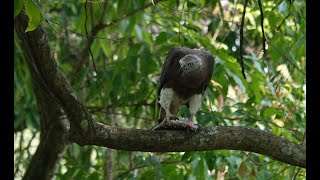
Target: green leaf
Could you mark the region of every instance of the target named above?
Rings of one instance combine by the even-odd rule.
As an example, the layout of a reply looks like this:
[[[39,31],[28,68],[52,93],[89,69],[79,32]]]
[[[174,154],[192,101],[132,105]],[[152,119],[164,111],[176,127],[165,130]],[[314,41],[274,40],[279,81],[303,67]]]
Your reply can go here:
[[[108,46],[108,42],[105,40],[100,39],[100,41],[99,39],[100,45],[102,49],[102,50],[106,56],[110,56],[112,53],[110,47]]]
[[[96,172],[93,172],[88,178],[88,180],[95,180],[102,179],[102,177],[101,179],[102,175]]]
[[[38,9],[36,4],[31,0],[26,0],[25,2],[25,6],[26,14],[28,15],[29,19],[28,26],[26,30],[24,31],[27,32],[32,31],[36,29],[40,23],[41,18],[39,9]]]
[[[14,18],[19,14],[22,9],[24,2],[24,0],[14,0]]]
[[[142,34],[142,30],[140,26],[139,25],[135,25],[134,28],[137,36],[139,40],[143,40]]]
[[[166,32],[162,32],[157,36],[156,40],[156,44],[160,44],[159,45],[167,41],[167,33]]]
[[[281,13],[287,10],[288,6],[286,2],[287,1],[283,1],[278,7],[278,12]]]
[[[14,123],[14,128],[16,128],[21,124],[24,122],[24,118],[18,117],[17,118],[15,114]]]
[[[154,179],[155,178],[155,174],[153,170],[151,169],[149,169],[143,173],[139,179],[146,180],[150,179]]]
[[[161,179],[162,175],[162,169],[161,164],[157,161],[155,161],[155,166],[154,164],[155,170],[155,179]]]
[[[306,36],[305,35],[295,44],[294,49],[296,51],[304,44],[306,43]]]
[[[277,28],[277,27],[278,23],[277,25],[278,17],[276,14],[272,13],[271,12],[268,16],[268,20],[270,27],[270,29],[274,29]]]
[[[234,73],[228,70],[225,72],[229,73],[227,74],[230,75],[239,86],[242,91],[245,92],[246,90],[246,88],[242,80],[242,78],[241,78]]]
[[[72,178],[75,173],[78,173],[76,172],[80,170],[79,169],[71,167],[67,169],[69,170],[64,174],[63,175],[62,177],[67,179]]]
[[[272,115],[276,114],[277,110],[274,108],[268,108],[264,111],[263,112],[263,116],[265,117],[269,117],[269,119]]]
[[[163,179],[168,179],[181,180],[185,179],[183,177],[183,173],[181,173],[181,169],[179,168],[174,164],[163,164],[162,167],[163,172],[166,172],[164,173],[163,174]]]
[[[137,56],[137,54],[138,54],[141,47],[141,44],[135,44],[131,46],[128,52],[128,56]]]
[[[189,152],[185,152],[181,158],[181,161],[190,162],[192,157],[193,153]]]
[[[157,67],[157,62],[153,59],[151,54],[145,53],[147,54],[143,54],[141,57],[140,66],[141,64],[141,73],[145,75],[149,74],[155,71]]]
[[[196,156],[194,159],[194,161],[192,167],[192,172],[194,176],[200,179],[205,179],[206,176],[207,178],[208,172],[208,166],[207,166],[206,162],[203,157],[199,156]]]
[[[220,51],[218,55],[219,58],[224,61],[232,63],[236,63],[237,61],[238,60],[233,57],[221,51]]]
[[[260,86],[261,86],[259,81],[255,80],[256,81],[252,81],[250,84],[251,88],[250,89],[254,95],[256,103],[260,103],[262,98],[262,96],[260,90],[261,89]]]

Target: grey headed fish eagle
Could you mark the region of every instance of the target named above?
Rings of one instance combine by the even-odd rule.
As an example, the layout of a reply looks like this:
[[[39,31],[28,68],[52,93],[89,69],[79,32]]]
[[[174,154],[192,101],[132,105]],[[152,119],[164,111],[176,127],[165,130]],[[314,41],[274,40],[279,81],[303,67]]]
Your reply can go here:
[[[158,90],[159,104],[161,105],[158,123],[160,123],[164,120],[178,120],[177,114],[181,105],[185,105],[188,107],[191,115],[186,122],[185,126],[189,129],[194,130],[197,128],[193,122],[196,113],[201,105],[203,95],[212,77],[214,66],[214,57],[208,52],[203,50],[193,49],[182,47],[171,48],[165,61],[162,68]]]

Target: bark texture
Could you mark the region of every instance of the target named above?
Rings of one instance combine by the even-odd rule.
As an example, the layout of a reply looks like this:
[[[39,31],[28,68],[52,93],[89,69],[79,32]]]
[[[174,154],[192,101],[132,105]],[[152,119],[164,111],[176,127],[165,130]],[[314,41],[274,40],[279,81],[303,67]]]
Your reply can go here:
[[[266,155],[276,160],[286,163],[302,167],[306,167],[306,146],[295,143],[261,130],[243,127],[225,127],[225,126],[201,128],[195,132],[190,132],[174,130],[157,130],[157,131],[137,129],[124,129],[108,126],[95,122],[88,111],[79,99],[75,91],[70,85],[59,69],[52,55],[47,41],[47,37],[43,30],[41,25],[34,31],[26,33],[24,32],[27,26],[27,17],[23,10],[15,19],[15,29],[21,40],[31,73],[36,74],[38,83],[46,90],[45,92],[56,105],[60,107],[67,116],[70,123],[70,130],[69,123],[61,121],[56,127],[63,132],[69,129],[69,140],[82,146],[89,145],[96,145],[120,150],[137,151],[170,152],[193,151],[216,150],[224,149],[248,151]],[[31,162],[26,174],[29,173],[28,177],[41,177],[42,173],[37,170],[48,163],[48,161],[57,162],[64,146],[63,143],[59,144],[58,142],[66,137],[66,133],[62,133],[61,137],[54,134],[46,138],[42,138],[40,145],[35,156]],[[45,156],[56,143],[57,147],[52,156]],[[54,166],[49,166],[46,168],[54,168]]]

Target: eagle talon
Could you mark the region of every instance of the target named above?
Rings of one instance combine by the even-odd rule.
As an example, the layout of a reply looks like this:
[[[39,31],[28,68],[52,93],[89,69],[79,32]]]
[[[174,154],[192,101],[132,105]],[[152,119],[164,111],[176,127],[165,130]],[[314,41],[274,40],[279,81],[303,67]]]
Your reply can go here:
[[[179,118],[178,117],[173,115],[168,115],[170,116],[166,116],[165,118],[167,121],[172,120],[179,120]]]
[[[185,125],[185,126],[188,132],[189,130],[193,131],[196,131],[198,129],[198,125],[196,125],[191,121],[187,121]]]

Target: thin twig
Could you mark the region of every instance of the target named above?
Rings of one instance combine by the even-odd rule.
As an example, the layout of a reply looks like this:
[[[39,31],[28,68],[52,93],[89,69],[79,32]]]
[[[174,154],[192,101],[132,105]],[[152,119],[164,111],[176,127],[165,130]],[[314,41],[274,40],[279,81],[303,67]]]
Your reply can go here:
[[[33,131],[33,134],[28,144],[25,149],[27,150],[28,156],[29,157],[31,157],[31,152],[30,154],[29,149],[30,147],[32,142],[37,134],[36,130],[34,133]]]
[[[261,0],[258,0],[258,3],[260,11],[260,18],[261,22],[262,34],[263,47],[263,51],[265,54],[266,50],[266,39],[265,35],[263,22],[264,20],[263,10],[262,7]]]
[[[139,166],[138,166],[131,168],[124,172],[118,175],[116,179],[118,179],[127,174],[134,170],[143,168],[148,167],[150,166],[145,165],[141,165]]]
[[[164,21],[168,21],[167,22],[170,27],[172,23],[171,24],[171,20],[170,22],[167,18],[166,19],[163,13],[154,5],[154,8],[157,12],[163,19]]]
[[[180,42],[181,32],[181,22],[180,24],[181,20],[179,20],[178,24],[179,26],[178,39],[179,46],[181,46],[181,40]],[[183,4],[182,12],[184,12],[184,6]],[[184,21],[184,23],[185,23],[185,22]]]
[[[19,144],[19,149],[20,153],[19,154],[19,158],[16,160],[18,161],[16,165],[16,168],[14,172],[14,176],[16,177],[16,174],[20,171],[19,166],[19,165],[21,162],[23,154],[22,149],[22,142],[24,141],[23,138],[24,140],[23,136],[24,134],[25,133],[21,132]]]
[[[211,3],[209,1],[206,5],[200,8],[195,12],[198,13],[201,11]]]
[[[45,20],[51,29],[57,34],[58,33],[51,25],[47,19]]]
[[[80,55],[80,57],[82,57],[78,62],[77,66],[73,69],[72,73],[70,73],[71,78],[71,82],[73,82],[76,73],[80,71],[82,68],[86,58],[83,57],[88,57],[88,54],[92,55],[91,54],[89,49],[94,41],[95,38],[90,38],[87,42],[87,43],[84,49],[79,53]],[[101,7],[100,1],[98,1],[100,8],[102,8],[100,16],[99,19],[98,24],[96,25],[93,24],[92,26],[93,28],[91,29],[90,36],[95,36],[97,35],[99,31],[99,27],[101,27],[102,26],[104,22],[104,18],[108,4],[106,1],[103,6],[104,7]],[[103,35],[106,37],[108,36],[107,35]],[[106,39],[110,41],[108,38],[106,38]],[[105,39],[104,37],[103,39]]]
[[[301,169],[301,167],[299,167],[297,172],[296,173],[293,178],[293,180],[295,180],[298,174]]]
[[[186,21],[187,17],[188,14],[186,13],[187,14],[182,14],[183,17],[184,15],[184,20],[183,25],[186,25],[187,23],[187,19]],[[185,11],[184,7],[185,7],[183,4],[183,11]],[[179,45],[181,45],[180,42]],[[184,37],[183,35],[182,37]],[[180,23],[180,22],[179,21],[179,23]]]
[[[220,118],[231,120],[231,121],[236,120],[240,120],[244,118],[242,117],[237,117],[233,118],[229,117],[222,117]]]
[[[272,7],[273,5],[273,8],[265,14],[268,14],[266,15],[267,17],[268,20],[268,18],[273,11],[278,8],[279,5],[282,1],[283,0],[277,0],[276,2],[275,0],[271,6]],[[277,2],[278,4],[278,5],[276,4]]]
[[[301,168],[300,166],[292,179],[293,180],[295,180],[298,174],[301,169]],[[300,145],[301,144],[302,145],[304,143],[306,135],[306,130],[303,135],[303,139],[302,137]],[[293,171],[293,173],[294,173],[296,166]]]
[[[152,3],[150,3],[143,6],[139,8],[135,9],[123,16],[119,18],[112,20],[108,23],[106,24],[102,23],[95,26],[92,30],[96,31],[95,32],[95,33],[82,34],[66,27],[58,23],[51,20],[50,20],[49,16],[45,15],[47,14],[37,3],[32,0],[34,2],[41,12],[41,13],[45,19],[47,21],[53,24],[57,25],[66,30],[76,34],[79,36],[86,37],[94,38],[99,39],[104,39],[117,42],[121,42],[123,41],[122,39],[114,38],[113,39],[105,37],[93,35],[93,34],[97,34],[100,30],[110,26],[114,25],[123,20],[143,10],[148,8],[154,4]],[[163,1],[167,1],[165,0],[157,0],[153,1],[155,5]],[[203,7],[198,9],[196,12],[197,13],[200,11],[210,3],[208,3]],[[103,19],[104,18],[105,10],[104,10],[100,17],[100,19]],[[128,43],[132,43],[131,41],[127,41]],[[57,31],[53,29],[55,32]],[[99,0],[98,3],[100,3]],[[171,24],[171,22],[168,23]],[[175,17],[170,17],[173,18]]]
[[[216,40],[216,39],[218,36],[223,25],[223,18],[224,18],[223,16],[219,22],[218,26],[215,31],[215,32],[212,37],[212,44],[214,44]],[[221,14],[222,16],[222,13]]]
[[[47,19],[47,21],[53,24],[57,25],[66,30],[78,35],[83,37],[87,37],[99,39],[104,39],[112,41],[121,41],[118,39],[111,39],[106,37],[100,36],[95,36],[88,34],[89,35],[78,33],[80,32],[77,32],[74,30],[68,28],[60,24],[53,21]]]
[[[306,134],[306,130],[303,135],[303,137],[300,144],[303,144],[305,140]]]
[[[24,134],[25,133],[21,132],[20,142],[19,145],[19,149],[20,153],[18,154],[20,154],[18,159],[16,160],[18,161],[16,165],[16,170],[15,168],[14,176],[16,176],[16,174],[20,171],[19,166],[19,165],[21,162],[25,150],[26,152],[27,150],[28,156],[30,159],[31,155],[29,151],[30,146],[36,135],[37,133],[35,132],[37,131],[33,132],[32,136],[26,147],[22,149],[22,145],[23,147],[22,143],[24,140],[23,136]]]
[[[96,73],[97,77],[98,80],[102,88],[104,88],[104,87],[99,77],[100,77],[97,71],[97,69],[95,63],[93,54],[90,47],[88,49],[90,53],[94,69]],[[89,0],[86,0],[84,7],[85,9],[85,28],[86,36],[87,34],[88,35],[87,24],[87,18],[88,20],[87,13],[87,1]],[[87,36],[87,40],[89,41],[89,37]]]
[[[290,167],[292,166],[288,165],[285,165],[287,166],[280,171],[280,172],[269,178],[266,180],[270,180],[274,178],[283,172]]]
[[[277,48],[269,41],[268,40],[268,44],[270,44],[270,46],[276,50],[281,56],[291,64],[300,72],[304,75],[306,75],[302,70],[298,68],[296,64],[294,64],[294,62],[284,54]]]
[[[290,177],[291,180],[293,180],[293,178],[295,173],[296,165],[293,169],[292,173]]]
[[[97,35],[100,30],[101,30],[100,27],[103,26],[104,22],[104,15],[105,17],[106,9],[108,4],[106,1],[103,7],[102,12],[100,15],[99,20],[97,25],[92,25],[93,28],[91,30],[90,35],[94,36]],[[82,57],[87,57],[87,53],[89,52],[88,50],[91,46],[94,40],[93,38],[90,38],[86,46],[82,51],[82,53],[81,51]],[[83,63],[83,61],[80,62],[82,63],[79,63],[80,69]],[[100,2],[99,0],[98,3],[100,6],[101,8]],[[79,68],[75,68],[78,69],[79,69]]]
[[[95,23],[94,24],[94,19],[93,6],[91,5],[90,4],[89,9],[91,20],[91,27],[94,27]]]
[[[105,24],[104,22],[104,18],[106,11],[106,10],[108,6],[106,1],[103,7],[102,12],[99,19],[99,23],[93,27],[90,33],[91,34],[86,33],[85,37],[91,37],[88,41],[86,46],[82,51],[81,53],[80,53],[82,57],[87,57],[89,51],[90,55],[92,54],[89,49],[91,46],[94,40],[93,38],[105,39],[113,41],[117,41],[118,40],[113,40],[109,38],[104,37],[96,36],[100,31],[101,30],[107,27],[114,25],[123,20],[129,17],[134,15],[139,12],[153,5],[150,3],[137,9],[133,10],[125,15],[119,18],[111,20],[108,24]],[[77,71],[81,70],[82,66],[85,61],[83,60],[81,60],[74,69],[73,73],[74,72],[79,72]],[[132,43],[131,41],[127,41],[127,43],[131,44]],[[156,4],[161,1],[159,0],[154,3]],[[73,32],[79,35],[82,35],[79,33]],[[98,2],[100,6],[100,2],[98,0]]]
[[[228,31],[225,35],[223,39],[219,45],[217,49],[219,50],[222,44],[223,42],[224,44],[224,42],[229,35],[231,31],[231,28],[234,23],[234,19],[235,15],[234,14],[231,18],[231,25],[228,29]],[[234,7],[232,11],[234,11],[232,13],[236,14],[235,13],[236,11],[236,7],[238,3],[238,2],[239,1],[235,0]],[[229,12],[231,13],[231,11]],[[219,54],[219,51],[218,52]]]
[[[149,165],[143,164],[145,165],[141,165],[131,168],[130,168],[126,171],[118,175],[116,179],[118,179],[134,170],[143,168],[147,167],[151,167]],[[181,161],[162,161],[164,162],[160,162],[160,164],[166,164],[177,163],[181,163]]]
[[[132,117],[135,118],[149,121],[153,121],[154,120],[150,117],[145,117],[133,116],[128,114],[115,112],[111,112],[106,110],[89,110],[90,113],[100,112],[102,113],[106,113],[114,115],[119,115],[128,117]]]
[[[262,166],[266,165],[273,162],[275,161],[273,160],[266,162],[262,163],[258,162],[253,159],[247,154],[243,151],[242,152],[247,158],[248,156],[248,159],[252,161],[255,165]]]
[[[70,29],[62,25],[61,25],[58,23],[51,20],[50,19],[47,15],[47,14],[40,6],[40,5],[33,0],[32,0],[38,8],[40,11],[45,20],[46,21],[56,25],[66,30],[76,34],[79,36],[86,37],[88,37],[100,39],[105,39],[113,41],[121,41],[117,39],[112,39],[105,37],[89,35],[82,34],[73,30]],[[54,32],[55,30],[56,34],[57,32],[56,30],[52,28]],[[50,24],[48,25],[51,27],[53,27]]]
[[[248,1],[249,0],[245,0],[245,2],[243,12],[241,23],[240,32],[240,62],[242,70],[243,77],[246,79],[246,76],[244,70],[243,55],[243,36],[244,22],[246,10],[247,5]]]
[[[79,36],[86,37],[94,38],[99,39],[104,39],[117,42],[123,41],[124,40],[115,39],[111,39],[106,37],[91,35],[94,33],[90,34],[82,34],[66,27],[54,21],[50,20],[49,16],[47,16],[47,13],[39,6],[40,5],[33,0],[32,0],[36,5],[40,11],[42,15],[46,21],[56,25],[66,30],[76,34]],[[124,16],[120,18],[113,20],[111,20],[111,22],[107,24],[102,24],[98,26],[98,24],[95,29],[96,29],[97,32],[102,29],[106,27],[108,27],[114,25],[118,22],[123,20],[132,15],[136,14],[136,13],[149,7],[150,7],[151,3],[146,5],[141,8],[136,9],[130,12]],[[160,1],[156,1],[155,4],[156,4],[162,0],[158,0]],[[130,43],[132,42],[128,41],[126,42]],[[53,29],[55,32],[57,31]],[[101,16],[100,18],[102,18]],[[96,32],[95,34],[97,34]]]
[[[289,14],[285,17],[277,28],[276,30],[279,31],[281,27],[284,23],[287,18],[291,16],[291,13]]]
[[[176,12],[181,13],[195,13],[191,11],[179,10],[175,8],[173,8],[164,4],[162,2],[158,3],[167,9],[169,9]],[[183,7],[184,9],[184,6]]]
[[[127,18],[128,17],[129,17],[143,10],[152,6],[153,6],[153,3],[148,3],[150,4],[147,4],[141,7],[134,10],[133,10],[127,14],[121,17],[110,21],[111,22],[107,24],[103,24],[99,29],[101,28],[102,29],[115,24]],[[160,2],[165,0],[156,0],[158,1],[154,1],[154,5],[158,4]]]

